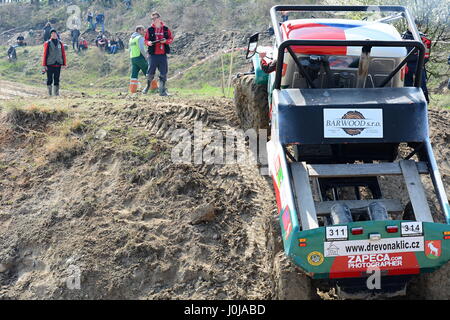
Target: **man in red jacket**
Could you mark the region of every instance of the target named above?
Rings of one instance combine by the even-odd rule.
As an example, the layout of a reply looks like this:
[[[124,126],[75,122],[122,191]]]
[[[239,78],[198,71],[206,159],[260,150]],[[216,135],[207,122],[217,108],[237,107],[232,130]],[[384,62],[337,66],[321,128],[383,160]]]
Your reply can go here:
[[[149,66],[147,76],[147,85],[142,92],[146,94],[150,88],[155,75],[156,69],[158,69],[160,74],[159,93],[162,97],[168,95],[166,87],[168,68],[168,61],[167,56],[170,52],[170,45],[173,41],[173,37],[169,28],[161,21],[160,15],[157,11],[151,14],[153,23],[147,30],[145,37],[145,43],[148,47],[149,58]]]
[[[44,43],[44,48],[43,59],[42,64],[47,74],[47,83],[48,93],[50,97],[52,94],[52,83],[54,87],[53,92],[55,96],[59,96],[59,87],[61,67],[66,65],[66,56],[64,46],[62,42],[58,38],[56,30],[52,29],[50,39]]]

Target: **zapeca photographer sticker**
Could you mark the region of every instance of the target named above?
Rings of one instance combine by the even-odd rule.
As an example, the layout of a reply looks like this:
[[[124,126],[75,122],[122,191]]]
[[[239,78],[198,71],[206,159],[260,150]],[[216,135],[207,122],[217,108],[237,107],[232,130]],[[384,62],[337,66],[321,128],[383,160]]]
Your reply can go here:
[[[314,266],[318,266],[322,264],[324,261],[324,257],[321,252],[313,251],[307,257],[308,263]]]
[[[324,138],[383,138],[383,109],[324,109]]]

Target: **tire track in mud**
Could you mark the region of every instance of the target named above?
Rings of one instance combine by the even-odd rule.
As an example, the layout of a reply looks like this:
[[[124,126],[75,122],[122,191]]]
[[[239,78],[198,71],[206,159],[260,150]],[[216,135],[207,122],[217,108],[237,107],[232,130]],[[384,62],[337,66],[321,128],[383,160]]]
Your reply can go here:
[[[22,275],[16,285],[10,278],[0,293],[0,297],[36,297],[37,291],[29,291],[24,284],[27,280],[36,287],[54,285],[58,289],[37,297],[44,298],[98,298],[203,299],[282,299],[309,298],[311,289],[304,277],[287,259],[282,251],[281,232],[276,217],[276,205],[270,179],[260,176],[257,165],[249,163],[226,165],[193,164],[181,165],[172,163],[169,158],[154,158],[145,169],[147,177],[141,184],[129,186],[119,178],[127,168],[117,152],[113,150],[106,154],[92,153],[76,158],[71,168],[65,168],[46,181],[41,189],[30,189],[25,200],[12,207],[0,207],[0,211],[9,209],[18,216],[3,223],[14,232],[28,236],[29,230],[48,238],[57,237],[49,231],[53,225],[58,226],[58,233],[68,233],[58,222],[67,219],[80,228],[79,236],[61,248],[60,242],[16,245],[20,252],[32,251],[35,259],[40,262],[45,257],[63,256],[69,259],[71,250],[79,252],[86,266],[86,288],[79,297],[61,290],[61,284],[53,284],[58,277],[53,273],[51,279],[37,269],[27,277],[30,266],[17,268]],[[173,147],[172,137],[176,129],[184,129],[193,134],[194,122],[199,121],[206,130],[215,129],[222,133],[238,128],[238,121],[230,100],[190,100],[153,98],[123,102],[127,108],[118,111],[106,100],[98,100],[90,112],[91,117],[111,119],[122,125],[145,131],[160,143]],[[210,201],[216,204],[218,213],[214,222],[193,226],[189,224],[189,215],[199,205]],[[43,194],[52,201],[37,208]],[[439,146],[437,150],[448,152],[448,145],[437,140]],[[95,201],[80,203],[82,198],[90,198],[92,193],[97,193]],[[39,214],[22,214],[28,206]],[[72,214],[87,220],[73,221],[68,218]],[[99,284],[106,286],[103,294],[95,291]],[[445,140],[449,131],[435,133]],[[61,269],[60,265],[55,266],[50,263],[45,269]],[[101,258],[107,272],[96,265]],[[52,204],[62,211],[54,215]],[[94,176],[96,180],[89,182],[86,176]],[[3,280],[4,274],[0,274],[0,285]],[[36,221],[45,228],[36,227]],[[41,240],[29,235],[29,239]],[[19,219],[30,219],[19,223]]]
[[[245,247],[241,252],[242,256],[258,262],[256,263],[270,279],[271,293],[267,298],[276,299],[309,299],[313,294],[314,290],[304,276],[284,255],[281,239],[281,231],[278,223],[276,206],[270,178],[261,176],[257,165],[250,163],[242,163],[234,166],[226,165],[220,167],[202,164],[198,168],[198,172],[210,178],[213,185],[224,191],[228,204],[238,202],[246,203],[256,211],[256,215],[246,219],[248,223],[242,226],[246,237]],[[231,132],[236,131],[234,113],[229,113],[223,118],[223,108],[207,108],[196,106],[172,104],[164,106],[163,110],[153,108],[153,112],[142,118],[135,118],[129,125],[143,126],[158,138],[168,141],[176,129],[185,129],[192,133],[195,121],[200,121],[205,129],[215,129],[221,132]],[[234,144],[242,152],[248,152],[243,144]],[[138,114],[141,111],[133,111]],[[252,298],[258,298],[257,294]]]
[[[38,89],[34,87],[16,83],[8,81],[0,80],[0,100],[11,99],[19,97],[36,97],[44,94],[44,89]]]
[[[270,178],[261,176],[258,168],[255,164],[239,163],[241,164],[219,166],[204,164],[195,167],[202,176],[208,177],[215,188],[226,191],[224,197],[227,204],[239,202],[246,203],[247,207],[251,207],[254,214],[245,218],[246,223],[241,226],[245,236],[245,247],[239,251],[240,255],[254,262],[271,280],[271,293],[264,298],[272,298],[283,297],[282,294],[274,292],[277,288],[274,284],[274,277],[280,272],[274,272],[274,266],[275,253],[282,250],[276,216],[276,204],[270,184]],[[206,108],[199,105],[194,106],[188,105],[171,104],[155,109],[151,113],[128,122],[128,124],[137,128],[144,127],[157,138],[170,142],[175,130],[182,129],[187,130],[192,133],[195,122],[201,122],[204,130],[213,129],[218,130],[222,133],[233,132],[236,128],[229,123],[235,120],[224,117],[220,108]],[[248,152],[248,150],[242,150],[244,144],[235,144],[236,151],[243,152]],[[246,298],[262,298],[256,293],[250,293]],[[140,113],[142,109],[130,113]]]

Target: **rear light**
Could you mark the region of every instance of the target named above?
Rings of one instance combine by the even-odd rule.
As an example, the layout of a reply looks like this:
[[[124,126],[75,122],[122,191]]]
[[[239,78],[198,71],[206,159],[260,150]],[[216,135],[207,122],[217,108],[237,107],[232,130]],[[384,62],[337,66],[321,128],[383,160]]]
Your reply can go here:
[[[444,235],[444,240],[449,240],[450,238],[450,231],[445,232],[443,233]]]
[[[444,240],[449,240],[450,238],[450,236],[444,236]]]
[[[351,231],[352,235],[359,235],[363,234],[364,230],[362,227],[355,227],[357,228],[352,228]]]
[[[397,226],[387,226],[386,229],[387,232],[390,233],[397,233],[399,231],[399,227]]]
[[[308,239],[304,238],[303,239],[299,239],[299,247],[306,247],[307,245],[306,240]]]

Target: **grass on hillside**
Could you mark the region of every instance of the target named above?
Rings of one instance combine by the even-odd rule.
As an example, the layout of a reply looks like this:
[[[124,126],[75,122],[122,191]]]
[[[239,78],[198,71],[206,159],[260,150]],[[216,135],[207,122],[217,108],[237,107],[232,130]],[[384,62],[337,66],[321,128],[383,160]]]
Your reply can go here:
[[[90,94],[98,93],[109,94],[107,93],[117,94],[118,90],[123,93],[127,92],[129,82],[130,62],[127,50],[114,55],[103,53],[97,47],[92,47],[85,52],[76,54],[70,46],[67,51],[68,68],[62,70],[61,79],[61,86],[63,90],[78,91],[83,91]],[[214,58],[193,68],[189,68],[197,61],[192,61],[188,58],[172,55],[169,59],[169,76],[168,88],[181,95],[218,96],[223,96],[221,86],[223,73],[225,77],[225,88],[228,83],[230,55],[226,54],[224,58],[224,68],[223,72],[220,56]],[[41,73],[42,69],[41,62],[42,46],[17,47],[18,61],[11,63],[6,56],[0,56],[0,78],[11,81],[32,85],[45,86],[46,75]],[[235,53],[233,74],[245,63],[243,58]],[[6,46],[0,46],[0,52],[7,52]],[[140,80],[144,82],[144,76],[140,73]],[[182,75],[171,79],[175,75],[180,73]],[[226,89],[226,95],[231,97],[232,89],[229,95]]]
[[[67,50],[68,68],[62,71],[61,86],[63,90],[83,92],[93,95],[99,93],[105,95],[115,96],[119,93],[125,94],[128,90],[130,66],[128,52],[120,52],[115,55],[105,54],[95,47],[91,47],[88,51],[76,55],[71,47]],[[190,68],[195,62],[189,58],[177,56],[171,56],[169,62],[169,78],[168,87],[170,92],[179,96],[198,97],[219,97],[224,96],[221,86],[222,78],[224,76],[225,97],[233,97],[233,88],[229,93],[227,87],[230,70],[230,54],[223,55],[224,67],[223,71],[220,55],[194,67]],[[18,61],[10,64],[6,56],[0,56],[0,78],[11,81],[37,86],[45,86],[46,74],[41,74],[42,68],[41,64],[42,46],[17,47]],[[431,106],[450,108],[450,96],[446,94],[435,94],[431,93]],[[231,72],[234,74],[247,68],[246,62],[240,54],[235,54],[234,59],[235,66]],[[6,52],[7,48],[0,45],[0,52]],[[145,79],[141,73],[140,79],[143,86]],[[182,75],[175,77],[180,71]]]

